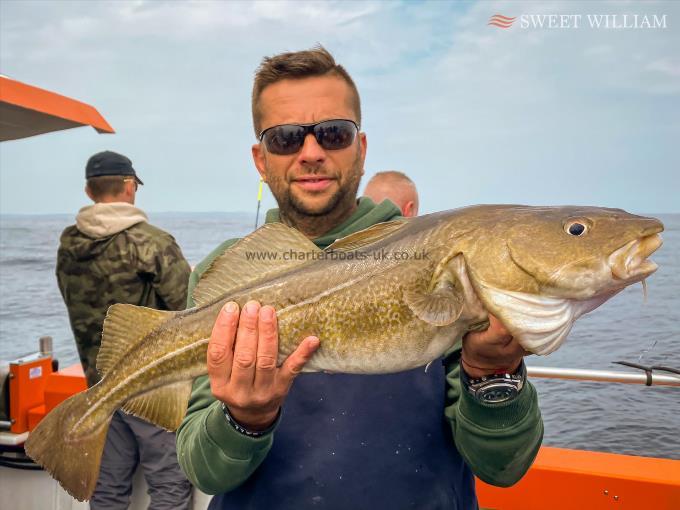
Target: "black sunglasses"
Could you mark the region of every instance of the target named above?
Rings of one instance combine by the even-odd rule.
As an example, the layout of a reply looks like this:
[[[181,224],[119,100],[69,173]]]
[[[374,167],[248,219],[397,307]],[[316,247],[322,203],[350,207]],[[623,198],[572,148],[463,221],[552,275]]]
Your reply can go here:
[[[304,144],[304,140],[308,134],[313,134],[318,144],[326,150],[337,150],[349,147],[354,141],[359,129],[354,121],[342,119],[334,119],[311,124],[286,124],[274,126],[266,129],[260,133],[259,140],[264,143],[269,153],[280,155],[289,155],[298,152]]]

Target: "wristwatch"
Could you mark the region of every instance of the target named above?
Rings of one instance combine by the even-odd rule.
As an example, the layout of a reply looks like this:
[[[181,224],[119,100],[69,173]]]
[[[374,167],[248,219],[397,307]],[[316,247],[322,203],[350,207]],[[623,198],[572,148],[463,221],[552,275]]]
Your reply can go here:
[[[504,403],[513,400],[518,396],[526,381],[526,367],[523,359],[515,373],[499,373],[493,374],[479,378],[469,378],[461,364],[460,371],[460,376],[463,387],[471,396],[481,403],[492,404]]]

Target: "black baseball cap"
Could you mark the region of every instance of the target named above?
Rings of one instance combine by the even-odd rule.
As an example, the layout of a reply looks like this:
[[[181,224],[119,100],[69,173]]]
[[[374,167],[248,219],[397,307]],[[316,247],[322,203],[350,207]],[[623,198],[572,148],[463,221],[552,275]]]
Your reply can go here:
[[[131,160],[125,156],[112,151],[103,151],[90,157],[86,165],[86,170],[85,175],[87,179],[94,177],[105,176],[133,176],[138,184],[143,185],[143,183],[134,170]]]

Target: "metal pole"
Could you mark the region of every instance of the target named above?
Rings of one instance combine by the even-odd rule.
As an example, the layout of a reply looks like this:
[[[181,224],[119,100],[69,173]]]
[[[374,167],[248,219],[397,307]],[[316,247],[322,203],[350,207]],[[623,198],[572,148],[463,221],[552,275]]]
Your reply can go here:
[[[41,336],[39,340],[40,351],[42,355],[51,355],[53,351],[53,338],[50,336]]]
[[[527,366],[527,372],[530,377],[601,382],[612,382],[661,386],[671,386],[680,387],[680,377],[678,376],[654,373],[649,374],[649,385],[648,382],[648,375],[643,372],[639,373],[618,371],[580,369],[549,367]]]

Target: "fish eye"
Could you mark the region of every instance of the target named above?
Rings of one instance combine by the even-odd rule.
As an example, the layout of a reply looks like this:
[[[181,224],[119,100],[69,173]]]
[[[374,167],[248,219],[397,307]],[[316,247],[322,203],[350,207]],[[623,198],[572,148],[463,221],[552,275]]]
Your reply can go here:
[[[583,223],[577,221],[569,223],[565,228],[565,231],[569,234],[573,236],[580,236],[584,235],[587,231],[587,226]]]

